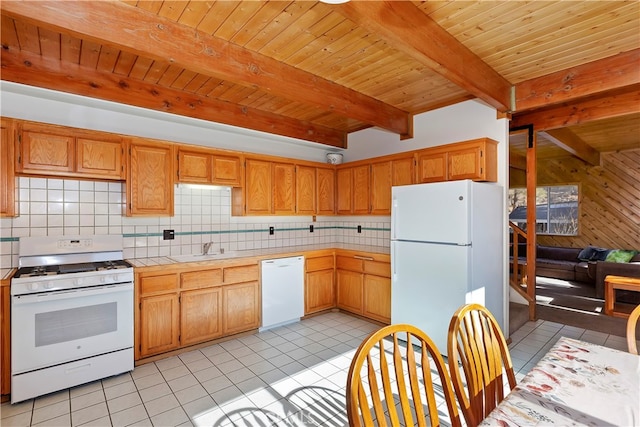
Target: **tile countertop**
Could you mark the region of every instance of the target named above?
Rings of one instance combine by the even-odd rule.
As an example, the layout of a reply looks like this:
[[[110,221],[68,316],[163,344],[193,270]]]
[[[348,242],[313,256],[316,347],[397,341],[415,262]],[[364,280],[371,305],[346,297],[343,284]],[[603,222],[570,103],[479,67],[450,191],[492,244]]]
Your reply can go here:
[[[15,268],[0,268],[0,280],[6,280],[12,277],[12,276],[16,270]]]
[[[208,259],[207,261],[214,261],[227,259],[251,257],[268,257],[291,256],[305,252],[330,249],[339,249],[355,251],[367,253],[372,253],[390,255],[390,247],[362,245],[338,243],[327,244],[292,246],[285,247],[256,249],[239,251],[233,251],[223,254],[217,255],[213,258]],[[174,264],[179,263],[168,256],[160,257],[138,258],[126,259],[135,267],[143,267]]]

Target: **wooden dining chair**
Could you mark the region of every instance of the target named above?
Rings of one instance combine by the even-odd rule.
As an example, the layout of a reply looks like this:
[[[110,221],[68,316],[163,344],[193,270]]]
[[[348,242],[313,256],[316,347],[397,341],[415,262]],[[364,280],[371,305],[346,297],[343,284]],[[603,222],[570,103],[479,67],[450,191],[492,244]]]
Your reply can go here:
[[[505,385],[505,376],[509,386],[508,392],[517,385],[507,344],[498,324],[492,314],[484,306],[477,304],[468,304],[459,308],[452,317],[449,328],[447,345],[449,370],[451,375],[455,392],[467,425],[475,427],[504,399]]]
[[[637,343],[636,336],[636,329],[639,317],[640,317],[640,304],[630,314],[627,320],[626,334],[628,347],[628,351],[633,354],[638,355]]]
[[[438,405],[443,400],[435,400],[438,395],[446,402],[450,424],[455,427],[461,424],[454,394],[444,360],[432,340],[420,329],[408,324],[396,324],[384,327],[373,333],[363,341],[357,350],[351,363],[348,376],[346,393],[348,418],[350,427],[369,426],[413,426],[440,425],[441,417],[438,412]]]

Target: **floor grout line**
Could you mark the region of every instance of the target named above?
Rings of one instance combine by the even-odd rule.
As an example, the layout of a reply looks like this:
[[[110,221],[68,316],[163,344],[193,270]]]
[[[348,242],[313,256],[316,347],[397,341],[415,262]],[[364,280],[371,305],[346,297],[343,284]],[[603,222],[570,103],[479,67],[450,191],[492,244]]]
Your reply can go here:
[[[332,312],[270,330],[230,340],[136,367],[132,372],[54,393],[14,405],[5,402],[1,407],[2,426],[28,427],[38,423],[59,427],[88,423],[93,426],[126,425],[146,426],[233,425],[232,421],[244,417],[244,422],[259,424],[270,417],[311,417],[315,420],[324,417],[335,425],[347,425],[344,405],[344,388],[351,358],[360,342],[379,326],[348,314]],[[515,362],[516,377],[519,381],[561,336],[569,336],[626,351],[625,338],[542,320],[526,323],[511,335],[513,341],[509,346]],[[338,340],[337,336],[350,337],[348,345]],[[137,395],[128,404],[122,397]],[[296,354],[307,355],[301,358],[291,357]],[[317,410],[324,407],[329,408],[323,413]],[[98,392],[102,394],[102,399],[95,399]]]

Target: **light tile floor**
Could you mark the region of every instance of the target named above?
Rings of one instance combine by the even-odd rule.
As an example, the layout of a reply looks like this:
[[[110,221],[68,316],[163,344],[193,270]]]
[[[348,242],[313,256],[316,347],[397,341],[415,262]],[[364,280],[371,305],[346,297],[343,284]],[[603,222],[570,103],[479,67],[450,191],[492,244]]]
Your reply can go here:
[[[234,339],[137,367],[132,372],[54,393],[13,405],[2,403],[0,425],[5,426],[180,426],[347,426],[344,393],[348,369],[355,350],[365,337],[379,326],[343,313],[332,312],[274,329]],[[562,335],[626,351],[625,338],[544,321],[527,323],[511,336],[510,350],[519,381]]]

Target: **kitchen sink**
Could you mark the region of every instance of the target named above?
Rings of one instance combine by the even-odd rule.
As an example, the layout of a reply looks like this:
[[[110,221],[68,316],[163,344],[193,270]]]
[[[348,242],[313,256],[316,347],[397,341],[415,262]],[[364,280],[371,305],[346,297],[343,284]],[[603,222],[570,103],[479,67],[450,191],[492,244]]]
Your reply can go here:
[[[170,259],[177,262],[194,262],[211,260],[225,258],[233,257],[235,253],[226,251],[223,253],[193,254],[178,255],[168,256],[169,260]]]

